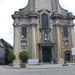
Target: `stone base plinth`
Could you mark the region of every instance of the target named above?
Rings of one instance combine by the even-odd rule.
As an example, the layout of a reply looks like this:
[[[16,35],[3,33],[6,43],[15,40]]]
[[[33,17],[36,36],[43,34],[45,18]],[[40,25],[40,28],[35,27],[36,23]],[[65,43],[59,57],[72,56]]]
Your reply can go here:
[[[63,58],[62,60],[61,58],[58,62],[58,64],[63,64],[64,62]]]
[[[13,66],[16,67],[20,66],[20,60],[16,60],[13,62]]]
[[[64,64],[61,66],[68,66],[70,64]]]

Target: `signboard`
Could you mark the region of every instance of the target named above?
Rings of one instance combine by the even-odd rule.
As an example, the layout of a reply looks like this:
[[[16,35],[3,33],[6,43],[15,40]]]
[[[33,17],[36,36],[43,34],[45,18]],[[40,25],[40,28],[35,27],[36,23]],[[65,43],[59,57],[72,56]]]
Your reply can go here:
[[[39,64],[39,60],[37,59],[29,59],[28,62],[29,65],[35,65]]]
[[[72,55],[75,55],[75,48],[71,48],[72,51]]]

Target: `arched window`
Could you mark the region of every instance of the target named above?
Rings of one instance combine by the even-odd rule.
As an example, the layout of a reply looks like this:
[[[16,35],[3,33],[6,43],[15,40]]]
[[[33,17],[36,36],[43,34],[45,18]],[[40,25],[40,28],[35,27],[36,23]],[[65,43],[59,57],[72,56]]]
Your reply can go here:
[[[42,13],[42,28],[48,28],[48,15],[44,13],[43,15]]]

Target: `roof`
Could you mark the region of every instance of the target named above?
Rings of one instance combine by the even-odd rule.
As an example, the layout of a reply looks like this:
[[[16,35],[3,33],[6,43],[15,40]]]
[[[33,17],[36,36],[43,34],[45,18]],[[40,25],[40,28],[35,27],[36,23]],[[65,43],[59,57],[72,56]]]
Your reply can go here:
[[[3,39],[1,37],[0,42],[0,46],[2,46],[7,50],[9,50],[9,48],[13,49],[13,46]]]

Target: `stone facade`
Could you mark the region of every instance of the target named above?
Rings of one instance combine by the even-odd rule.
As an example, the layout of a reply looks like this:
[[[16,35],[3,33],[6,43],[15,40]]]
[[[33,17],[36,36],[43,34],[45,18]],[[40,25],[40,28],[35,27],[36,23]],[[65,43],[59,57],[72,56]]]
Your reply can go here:
[[[28,0],[28,4],[25,8],[21,9],[18,10],[20,11],[15,11],[15,12],[12,16],[12,17],[14,21],[13,25],[14,27],[14,53],[15,53],[17,57],[16,61],[19,61],[18,56],[21,51],[28,51],[30,54],[30,59],[39,59],[39,62],[42,63],[47,62],[51,63],[55,61],[58,63],[62,63],[62,62],[64,58],[63,54],[65,51],[65,57],[67,62],[72,62],[71,48],[75,47],[74,36],[74,25],[73,21],[75,18],[75,16],[70,12],[69,12],[61,7],[59,3],[59,0]],[[25,36],[22,35],[22,27],[25,27],[26,28],[23,34],[25,34]]]

